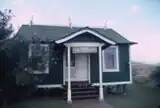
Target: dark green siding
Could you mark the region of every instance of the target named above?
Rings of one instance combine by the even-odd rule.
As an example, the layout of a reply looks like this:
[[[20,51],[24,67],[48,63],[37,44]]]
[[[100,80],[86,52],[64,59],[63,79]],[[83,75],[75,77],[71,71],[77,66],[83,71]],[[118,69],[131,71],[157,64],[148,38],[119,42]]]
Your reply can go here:
[[[119,67],[120,71],[118,72],[103,72],[103,82],[113,82],[128,81],[130,80],[129,67],[129,45],[119,45]],[[98,83],[99,81],[99,71],[98,67],[99,69],[98,64],[98,53],[96,54],[91,54],[91,82],[94,83]]]
[[[18,47],[21,47],[18,49],[22,50],[20,52],[20,60],[21,64],[26,64],[28,61],[28,52],[29,54],[28,49],[29,51],[28,47],[28,43],[20,43],[22,44]]]
[[[90,74],[91,79],[90,77],[91,81],[91,83],[98,83],[99,81],[99,64],[98,66],[99,62],[98,59],[99,61],[98,57],[98,53],[91,53],[90,56],[90,70],[91,76]]]
[[[50,50],[49,57],[50,57],[49,61],[50,59],[49,64],[49,74],[35,74],[38,78],[41,81],[36,84],[43,84],[43,85],[47,84],[45,85],[50,84],[63,84],[63,47],[55,47],[55,45],[54,44],[50,44],[49,46]],[[27,63],[28,59],[28,44],[23,45],[20,47],[24,47],[21,50],[21,55],[20,57],[21,63]],[[56,58],[58,59],[55,60],[55,58]],[[59,49],[61,50],[56,50]],[[53,59],[54,58],[54,61]]]
[[[43,85],[52,84],[63,84],[63,58],[64,46],[59,46],[54,44],[50,44],[50,59],[49,70],[49,74],[43,74],[37,75],[41,80],[41,82],[37,84],[45,84]],[[128,81],[130,80],[129,68],[129,45],[119,45],[119,57],[120,71],[118,72],[103,72],[103,82],[113,82]],[[99,83],[99,66],[98,57],[98,53],[94,53],[90,54],[90,70],[91,76],[90,74],[91,83]],[[26,63],[27,63],[28,59],[28,45],[25,44],[21,50],[21,54],[20,59],[21,57],[21,62]],[[55,60],[55,58],[56,58],[58,59]],[[54,61],[53,59],[54,58]]]
[[[59,51],[55,49],[55,45],[53,44],[51,45],[50,46],[50,59],[49,70],[49,74],[44,74],[44,75],[42,74],[38,76],[42,79],[42,82],[38,84],[44,84],[42,85],[49,84],[63,84],[63,48],[58,47],[60,48],[57,49],[61,49]]]
[[[119,45],[119,67],[120,71],[118,72],[103,72],[103,82],[113,82],[126,81],[130,81],[129,65],[129,45]]]

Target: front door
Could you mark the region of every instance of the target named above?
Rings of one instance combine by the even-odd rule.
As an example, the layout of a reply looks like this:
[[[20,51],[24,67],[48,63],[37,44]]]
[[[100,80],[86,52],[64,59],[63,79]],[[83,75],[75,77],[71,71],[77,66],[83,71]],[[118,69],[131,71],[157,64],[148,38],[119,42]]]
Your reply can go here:
[[[87,53],[78,53],[74,54],[71,54],[71,65],[70,69],[71,67],[71,71],[70,75],[71,73],[70,79],[71,77],[71,81],[88,81],[89,79],[89,69],[90,71],[89,66],[89,57]],[[68,81],[68,73],[67,62],[67,58],[65,55],[64,66],[64,73],[65,79],[63,80]]]
[[[76,56],[76,75],[77,73],[76,79],[79,81],[87,81],[88,79],[88,58],[87,54],[83,53],[77,53]]]

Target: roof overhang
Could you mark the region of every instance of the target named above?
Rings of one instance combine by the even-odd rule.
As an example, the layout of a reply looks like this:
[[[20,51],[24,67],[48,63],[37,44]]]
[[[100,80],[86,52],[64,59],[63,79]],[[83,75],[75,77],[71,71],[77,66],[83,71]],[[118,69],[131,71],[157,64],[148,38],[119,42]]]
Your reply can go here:
[[[129,45],[134,45],[139,43],[136,42],[131,42],[127,43],[116,43],[116,45],[126,44]]]
[[[80,30],[65,37],[55,41],[58,45],[59,44],[67,41],[75,37],[84,33],[89,33],[97,37],[110,44],[117,44],[115,42],[106,38],[100,34],[95,31],[88,28],[87,28]]]
[[[139,43],[135,42],[131,42],[130,44],[132,45],[137,44]]]

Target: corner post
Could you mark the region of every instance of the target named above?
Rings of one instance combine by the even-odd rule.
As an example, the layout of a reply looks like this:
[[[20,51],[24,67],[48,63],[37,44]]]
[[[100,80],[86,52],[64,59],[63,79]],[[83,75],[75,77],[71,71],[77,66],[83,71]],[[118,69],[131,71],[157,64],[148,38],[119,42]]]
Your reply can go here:
[[[131,58],[131,46],[129,44],[129,65],[130,77],[130,82],[133,83],[132,73],[132,69]]]
[[[102,76],[103,78],[102,73],[102,46],[100,45],[98,49],[99,51],[99,84],[100,82],[99,89],[99,100],[102,101],[104,100],[103,88],[102,81]]]
[[[71,86],[70,73],[70,62],[71,58],[70,60],[71,56],[70,58],[71,47],[69,46],[67,46],[67,54],[68,58],[67,56],[68,60],[67,58],[68,62],[67,60],[68,64],[68,86],[67,97],[67,101],[68,103],[72,103],[71,96]]]

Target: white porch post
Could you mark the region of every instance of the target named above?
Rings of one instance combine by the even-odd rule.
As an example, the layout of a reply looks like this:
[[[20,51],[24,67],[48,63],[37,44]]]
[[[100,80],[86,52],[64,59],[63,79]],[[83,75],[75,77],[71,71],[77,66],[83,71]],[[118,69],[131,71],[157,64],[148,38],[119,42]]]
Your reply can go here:
[[[99,49],[99,84],[100,82],[99,89],[99,100],[102,101],[104,100],[103,90],[102,79],[103,75],[102,77],[102,46],[99,46],[98,51]]]
[[[71,103],[72,102],[71,97],[71,86],[70,73],[70,59],[71,61],[70,57],[71,47],[69,46],[67,46],[67,54],[68,58],[67,56],[68,60],[67,58],[68,62],[67,60],[68,64],[68,89],[67,93],[68,91],[67,95],[67,99],[68,103]]]

